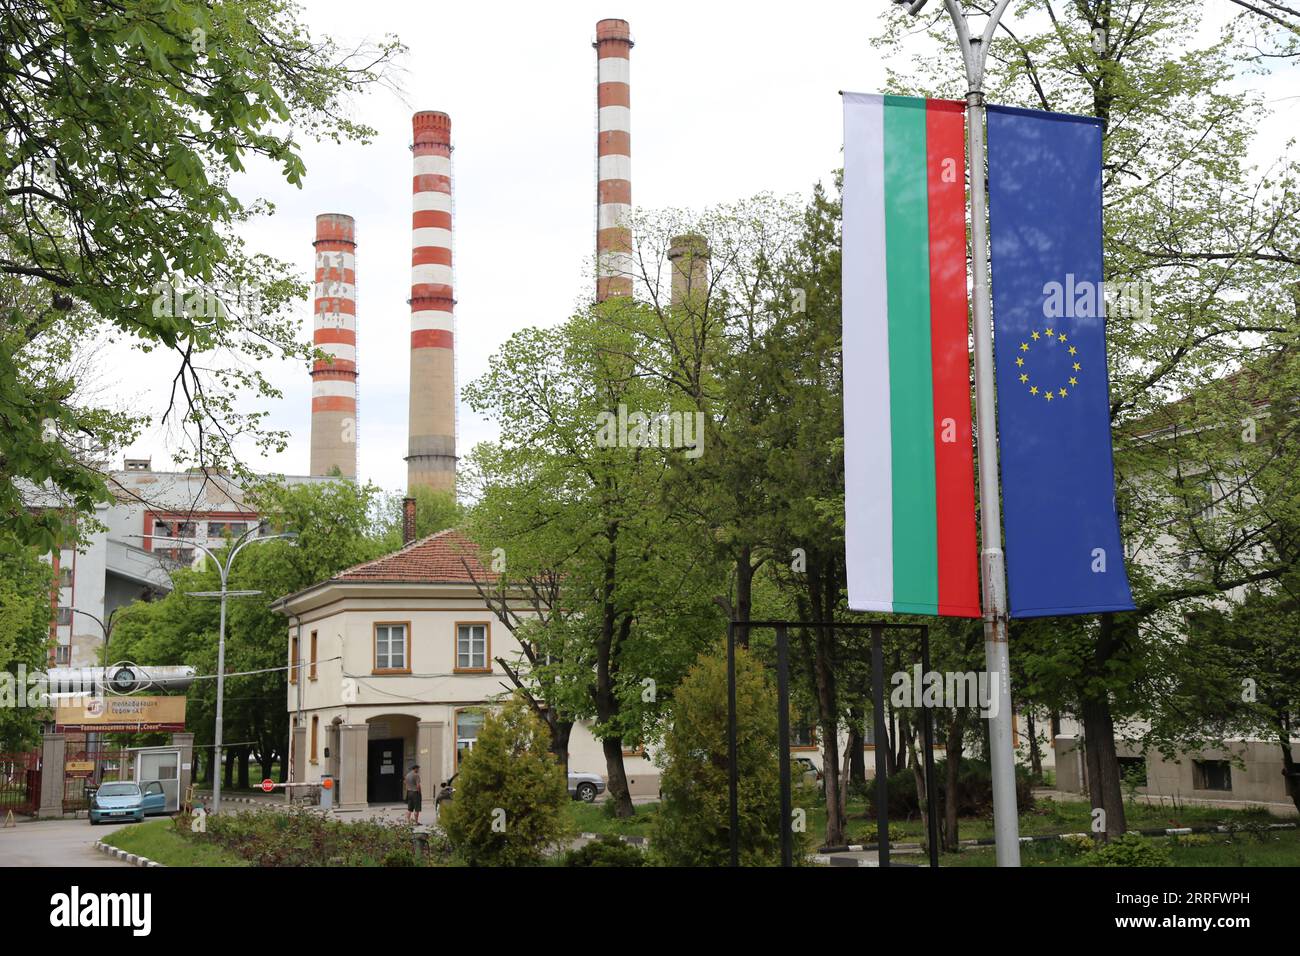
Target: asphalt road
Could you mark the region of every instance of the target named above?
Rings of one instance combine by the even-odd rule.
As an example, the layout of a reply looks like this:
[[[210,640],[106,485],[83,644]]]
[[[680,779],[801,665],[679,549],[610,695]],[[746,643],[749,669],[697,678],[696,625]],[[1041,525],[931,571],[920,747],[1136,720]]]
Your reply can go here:
[[[0,829],[0,867],[57,867],[64,866],[119,867],[129,865],[94,849],[94,842],[128,824],[105,824],[92,827],[85,818],[72,820],[50,820],[19,823],[14,827]]]

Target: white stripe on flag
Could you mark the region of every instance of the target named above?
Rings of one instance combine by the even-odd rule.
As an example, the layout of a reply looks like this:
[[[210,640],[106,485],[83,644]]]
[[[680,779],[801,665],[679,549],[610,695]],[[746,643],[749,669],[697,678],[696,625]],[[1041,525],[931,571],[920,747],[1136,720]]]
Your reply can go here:
[[[883,97],[879,95],[844,93],[844,159],[842,291],[847,575],[849,607],[855,611],[893,611],[891,424],[887,298],[885,252]]]

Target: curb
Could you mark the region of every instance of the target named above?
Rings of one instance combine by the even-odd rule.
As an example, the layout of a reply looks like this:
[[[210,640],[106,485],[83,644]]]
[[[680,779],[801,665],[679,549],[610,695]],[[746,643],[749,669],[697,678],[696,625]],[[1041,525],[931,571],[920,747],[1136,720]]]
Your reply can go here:
[[[130,853],[107,844],[101,840],[95,842],[94,847],[100,852],[134,866],[145,867],[161,867],[165,865],[149,859],[149,858]]]
[[[1143,836],[1175,836],[1210,833],[1247,832],[1242,828],[1219,825],[1204,825],[1192,827],[1172,828],[1150,828],[1125,831]],[[871,852],[880,850],[879,844],[854,844],[838,846],[826,846],[819,848],[818,853],[823,854],[850,852]],[[1060,840],[1067,837],[1078,837],[1093,838],[1089,833],[1068,833],[1024,836],[1019,837],[1020,844]],[[960,846],[995,846],[996,838],[981,838],[958,841]],[[1268,823],[1266,830],[1296,830],[1300,823]],[[915,843],[890,843],[891,850],[919,849],[923,845]]]
[[[648,845],[649,839],[643,836],[627,835],[617,835],[618,839],[623,842],[634,845]],[[591,832],[583,832],[578,834],[578,838],[593,841],[597,841],[610,834],[602,834]]]

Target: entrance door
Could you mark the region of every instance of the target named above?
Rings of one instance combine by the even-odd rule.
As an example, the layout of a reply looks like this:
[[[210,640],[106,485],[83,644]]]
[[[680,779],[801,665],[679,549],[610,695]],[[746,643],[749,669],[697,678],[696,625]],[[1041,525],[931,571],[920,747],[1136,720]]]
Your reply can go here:
[[[400,738],[369,741],[368,758],[368,777],[367,800],[371,803],[389,803],[400,802],[402,795],[404,741]]]

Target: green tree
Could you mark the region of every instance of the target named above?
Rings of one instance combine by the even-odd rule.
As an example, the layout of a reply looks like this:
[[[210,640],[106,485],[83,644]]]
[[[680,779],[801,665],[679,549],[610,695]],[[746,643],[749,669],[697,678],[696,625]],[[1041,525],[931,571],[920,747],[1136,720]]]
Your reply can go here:
[[[19,682],[20,666],[29,676],[43,671],[47,665],[52,617],[50,590],[53,582],[51,565],[38,559],[30,549],[21,549],[6,553],[0,550],[0,682],[14,681],[8,686],[0,685],[7,700],[0,699],[0,751],[18,751],[35,744],[39,736],[40,722],[46,711],[29,707],[28,684]]]
[[[1175,441],[1149,425],[1158,417],[1181,414],[1180,402],[1267,352],[1291,348],[1298,325],[1294,280],[1300,251],[1300,179],[1295,162],[1283,157],[1261,169],[1251,165],[1248,150],[1267,113],[1262,95],[1239,81],[1267,65],[1269,50],[1295,52],[1293,21],[1270,19],[1280,5],[1249,3],[1218,37],[1198,42],[1199,22],[1176,0],[1028,0],[1006,19],[990,50],[986,91],[990,101],[1097,117],[1102,122],[1106,282],[1140,289],[1146,301],[1108,316],[1108,349],[1112,423],[1116,430],[1117,491],[1138,612],[1022,627],[1011,652],[1037,659],[1020,663],[1045,690],[1080,716],[1085,727],[1093,807],[1104,810],[1108,835],[1126,831],[1121,780],[1115,746],[1116,727],[1142,719],[1164,727],[1170,687],[1188,674],[1177,648],[1187,637],[1181,622],[1189,602],[1285,572],[1285,565],[1261,538],[1266,532],[1245,507],[1235,514],[1245,523],[1218,522],[1212,535],[1205,515],[1189,507],[1198,492],[1178,462],[1212,451],[1215,475],[1234,473],[1241,453],[1221,442],[1212,448],[1179,428]],[[895,11],[878,42],[885,55],[905,55],[907,72],[890,71],[892,91],[960,98],[966,87],[947,17],[931,21],[921,45],[902,46],[917,23]],[[1171,560],[1170,550],[1199,551],[1209,545],[1205,563]],[[1294,396],[1280,380],[1270,398],[1275,407]],[[1270,33],[1263,47],[1255,43],[1265,25]]]
[[[274,758],[285,756],[288,738],[286,629],[295,623],[270,609],[271,601],[326,579],[344,568],[378,557],[383,545],[373,534],[371,521],[377,489],[345,480],[289,486],[269,481],[249,490],[249,500],[275,529],[297,532],[296,542],[270,541],[244,548],[233,563],[229,588],[260,591],[258,596],[229,599],[227,625],[226,671],[246,674],[227,679],[224,715],[225,740],[252,743],[227,754],[227,782],[248,787],[250,757],[259,761],[263,779],[271,776]],[[173,591],[161,601],[131,605],[119,613],[113,633],[114,657],[164,664],[190,664],[204,675],[215,675],[218,639],[218,602],[192,597],[186,592],[220,590],[219,574],[209,559],[197,568],[172,572]],[[199,680],[190,688],[186,722],[195,730],[197,743],[211,743],[215,706],[215,679]],[[281,758],[281,777],[287,773],[286,761]]]
[[[725,654],[712,653],[701,656],[675,691],[670,722],[663,739],[660,809],[650,850],[663,864],[678,866],[727,866],[730,860],[729,758],[728,737],[728,680]],[[762,664],[742,646],[736,652],[737,761],[740,865],[745,866],[780,864],[781,825],[792,826],[793,822],[780,820],[780,783],[776,693]],[[796,859],[803,858],[805,838],[802,831],[795,831]]]
[[[203,467],[237,469],[234,439],[253,437],[263,449],[284,448],[286,435],[264,428],[265,411],[241,412],[235,396],[279,397],[255,363],[269,357],[309,358],[315,351],[298,343],[299,322],[283,304],[307,294],[292,265],[248,252],[236,230],[270,207],[237,199],[229,184],[251,156],[271,160],[289,183],[299,184],[305,171],[296,138],[366,139],[373,131],[348,117],[347,97],[383,79],[400,46],[394,39],[344,53],[331,41],[309,37],[290,0],[5,0],[0,6],[0,269],[0,475],[0,530],[47,551],[73,535],[69,515],[59,510],[29,511],[22,503],[23,484],[50,485],[81,515],[110,498],[106,480],[85,448],[114,448],[131,439],[140,420],[70,398],[74,384],[67,375],[49,375],[47,358],[79,335],[110,332],[146,352],[162,349],[176,356],[172,403],[163,417],[186,441],[185,455]]]
[[[462,755],[454,799],[441,810],[441,820],[454,850],[469,864],[477,866],[514,866],[539,864],[548,850],[557,846],[566,833],[565,811],[569,798],[563,769],[550,751],[547,727],[536,717],[527,701],[513,694],[499,711],[488,714],[472,750]]]
[[[628,327],[649,318],[642,305],[613,299],[552,329],[527,329],[511,337],[485,375],[464,390],[469,404],[499,422],[501,442],[477,446],[469,460],[469,479],[478,485],[478,503],[468,526],[485,553],[501,549],[509,579],[519,585],[554,574],[566,613],[532,629],[526,640],[537,648],[537,662],[520,661],[525,682],[538,682],[563,721],[593,717],[605,757],[610,796],[622,817],[634,814],[623,762],[624,743],[643,743],[656,726],[663,706],[703,642],[720,630],[715,568],[701,557],[679,498],[667,494],[666,475],[684,451],[644,440],[647,424],[624,440],[615,434],[618,415],[694,414],[694,406],[635,369],[637,342]]]

